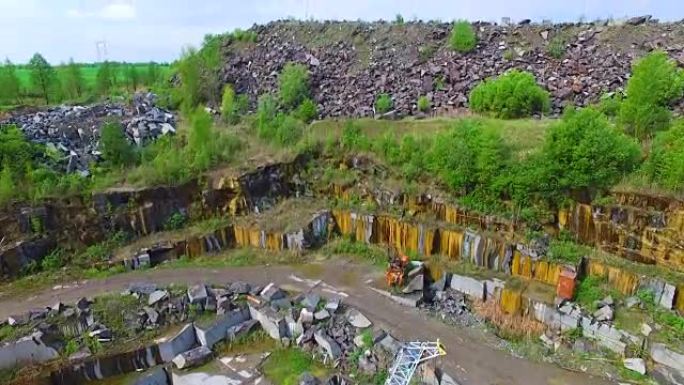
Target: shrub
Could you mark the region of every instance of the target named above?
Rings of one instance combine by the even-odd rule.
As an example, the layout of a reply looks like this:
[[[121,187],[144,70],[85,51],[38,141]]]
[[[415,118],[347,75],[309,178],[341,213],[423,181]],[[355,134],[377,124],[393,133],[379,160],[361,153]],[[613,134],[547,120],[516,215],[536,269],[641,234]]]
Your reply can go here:
[[[456,21],[453,26],[449,42],[452,49],[462,53],[466,53],[472,51],[476,47],[478,39],[476,34],[469,22],[465,20]]]
[[[340,143],[341,147],[345,150],[356,150],[365,149],[368,144],[368,140],[364,134],[360,126],[352,120],[347,120],[344,125],[340,139]]]
[[[239,116],[236,110],[236,96],[235,92],[233,88],[230,84],[226,84],[223,91],[221,107],[221,111],[223,120],[227,123],[234,124],[239,121]]]
[[[430,109],[430,102],[426,96],[420,96],[417,101],[417,109],[422,112],[428,112]]]
[[[498,132],[494,129],[472,120],[464,120],[457,123],[447,131],[438,135],[435,139],[432,147],[426,156],[428,169],[437,175],[441,181],[451,188],[465,193],[470,192],[478,188],[487,188],[495,176],[500,173],[508,161],[509,152]]]
[[[565,53],[566,45],[565,40],[559,36],[555,36],[549,43],[546,49],[548,55],[554,58],[558,59],[562,58],[563,54]]]
[[[116,167],[129,166],[137,162],[137,155],[135,149],[131,143],[126,139],[123,128],[119,122],[108,122],[103,125],[99,144],[100,150],[105,161],[111,165]]]
[[[295,118],[295,116],[279,114],[276,120],[276,127],[274,140],[281,145],[293,145],[302,137],[303,129],[302,122]]]
[[[198,107],[190,117],[190,130],[188,136],[187,150],[188,150],[191,158],[192,166],[196,169],[207,169],[210,165],[214,163],[214,158],[217,152],[215,147],[217,142],[212,136],[212,127],[213,121],[211,116],[203,107]]]
[[[175,230],[180,229],[185,226],[188,219],[187,216],[180,212],[175,212],[167,218],[164,224],[164,230]]]
[[[16,187],[14,181],[14,179],[12,175],[12,171],[8,163],[5,163],[2,168],[2,172],[0,174],[0,204],[4,204],[10,200],[14,197]]]
[[[601,98],[597,106],[598,111],[609,117],[613,118],[618,116],[620,111],[623,100],[623,94],[618,92],[614,93],[604,94]]]
[[[404,23],[404,19],[402,15],[400,14],[396,14],[395,18],[394,23],[398,25],[403,25]]]
[[[652,144],[651,151],[642,169],[648,177],[651,182],[654,182],[663,187],[673,190],[681,190],[684,185],[684,121],[679,120],[670,129],[656,134]]]
[[[44,257],[41,262],[41,269],[44,271],[54,271],[60,268],[66,264],[66,251],[61,248],[57,248]]]
[[[470,94],[469,102],[472,110],[483,113],[490,113],[497,117],[509,119],[530,116],[537,113],[544,113],[548,111],[550,106],[549,93],[537,85],[532,74],[516,70],[510,70],[497,78],[485,80],[475,87]]]
[[[390,111],[391,110],[393,106],[393,102],[391,98],[388,94],[385,93],[381,93],[383,94],[378,95],[375,102],[375,107],[376,113],[381,114],[383,114]]]
[[[276,99],[272,95],[264,94],[259,98],[255,121],[258,137],[265,138],[272,137],[274,133],[274,122],[278,111]]]
[[[280,100],[284,108],[290,110],[294,109],[309,96],[308,71],[303,64],[287,63],[283,69],[279,77],[279,94]]]
[[[622,104],[620,111],[619,121],[627,133],[637,138],[641,139],[649,136],[656,131],[664,129],[669,125],[671,114],[668,108],[671,103],[682,97],[684,90],[684,77],[674,61],[670,59],[665,52],[657,51],[649,54],[635,63],[632,69],[632,75],[628,81],[626,90],[627,98]]]
[[[563,116],[561,122],[551,127],[546,137],[542,150],[542,157],[536,167],[543,170],[541,180],[546,179],[543,186],[550,189],[551,193],[556,195],[574,192],[586,192],[591,193],[600,192],[607,189],[636,167],[640,158],[640,149],[638,144],[611,126],[606,117],[592,107],[579,110],[568,110]]]
[[[315,103],[310,99],[306,98],[297,108],[294,112],[294,116],[298,119],[306,123],[310,123],[312,121],[318,116],[317,107]]]

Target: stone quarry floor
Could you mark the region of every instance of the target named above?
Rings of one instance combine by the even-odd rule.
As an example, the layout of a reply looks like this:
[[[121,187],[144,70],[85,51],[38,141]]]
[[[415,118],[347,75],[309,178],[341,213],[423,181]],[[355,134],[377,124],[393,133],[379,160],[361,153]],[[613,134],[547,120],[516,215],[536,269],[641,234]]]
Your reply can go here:
[[[189,285],[199,283],[224,283],[240,280],[262,284],[273,282],[287,289],[302,291],[312,290],[324,296],[339,295],[345,297],[344,301],[362,311],[366,316],[401,340],[440,340],[446,347],[448,355],[440,360],[443,368],[464,385],[566,385],[609,384],[605,380],[582,373],[570,372],[550,364],[538,363],[514,357],[508,353],[488,345],[481,334],[447,325],[414,309],[402,307],[370,289],[368,283],[376,280],[381,272],[364,265],[343,261],[330,261],[313,268],[309,266],[256,266],[219,269],[196,268],[156,269],[132,272],[104,279],[86,281],[76,285],[68,284],[61,288],[49,289],[26,298],[0,298],[0,319],[34,308],[51,305],[58,301],[67,303],[74,302],[84,296],[92,296],[124,290],[130,283],[143,282],[153,282],[161,285],[178,284]]]

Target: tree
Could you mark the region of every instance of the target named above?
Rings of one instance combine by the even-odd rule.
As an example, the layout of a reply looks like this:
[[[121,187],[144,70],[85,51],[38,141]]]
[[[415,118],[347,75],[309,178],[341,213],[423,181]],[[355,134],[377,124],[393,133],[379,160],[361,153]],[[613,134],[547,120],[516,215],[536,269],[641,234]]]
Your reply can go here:
[[[160,68],[158,64],[154,62],[150,62],[147,66],[144,82],[149,87],[155,84],[159,80],[161,76],[161,72]]]
[[[235,102],[236,97],[235,92],[230,84],[225,84],[222,98],[221,111],[223,120],[227,123],[233,124],[237,122],[237,118],[239,118],[236,113],[235,108],[236,103]]]
[[[107,61],[100,64],[96,76],[96,91],[98,95],[103,96],[108,95],[114,86],[114,77],[113,68],[111,63]]]
[[[577,193],[591,197],[596,192],[604,191],[619,181],[621,177],[630,172],[637,166],[641,156],[640,149],[637,143],[612,126],[604,115],[591,107],[578,110],[570,109],[563,115],[562,120],[551,128],[546,137],[539,166],[545,169],[544,176],[553,195],[560,196],[572,193]]]
[[[287,63],[283,69],[279,77],[279,94],[280,100],[284,108],[290,110],[294,109],[309,96],[308,71],[304,65],[292,63]]]
[[[619,122],[627,133],[639,139],[645,138],[660,130],[667,128],[671,118],[670,105],[684,94],[684,77],[681,70],[677,68],[677,64],[662,51],[654,51],[638,61],[633,65],[631,77],[628,81],[626,91],[627,97],[620,107]]]
[[[79,98],[84,95],[85,87],[85,82],[81,68],[81,66],[77,64],[71,58],[62,73],[62,85],[65,94],[68,98],[73,99]]]
[[[41,95],[45,99],[46,104],[50,104],[50,95],[52,92],[56,79],[56,75],[54,69],[46,60],[43,56],[37,53],[29,60],[28,66],[30,70],[31,82],[35,91]]]
[[[435,138],[433,145],[427,155],[427,168],[437,175],[449,187],[463,193],[469,193],[477,189],[489,189],[495,176],[502,172],[508,161],[510,153],[498,131],[477,121],[465,120],[453,125],[450,130],[440,134]]]
[[[128,64],[125,73],[126,82],[132,93],[136,91],[140,83],[140,76],[136,67],[135,64]]]
[[[642,169],[650,181],[672,190],[681,190],[684,185],[684,121],[679,120],[668,130],[657,133],[653,141],[650,153]]]
[[[15,66],[6,58],[5,64],[0,67],[0,100],[9,103],[18,101],[20,94],[20,81],[17,75]]]
[[[462,53],[466,53],[472,51],[476,47],[478,39],[476,34],[469,22],[465,20],[460,20],[454,23],[449,41],[452,49]]]
[[[116,122],[106,122],[101,129],[101,134],[99,146],[104,160],[113,166],[119,167],[133,165],[137,160],[137,156],[132,144],[126,138],[124,132],[120,123]]]
[[[181,58],[178,62],[178,72],[181,82],[181,88],[183,96],[183,103],[186,108],[192,109],[200,103],[201,99],[201,59],[196,49],[190,47],[183,50]]]
[[[478,84],[471,92],[469,98],[470,108],[476,112],[489,113],[497,117],[508,119],[526,117],[534,114],[548,112],[550,105],[549,93],[536,84],[534,76],[530,73],[517,70],[510,70],[496,78],[486,80]]]

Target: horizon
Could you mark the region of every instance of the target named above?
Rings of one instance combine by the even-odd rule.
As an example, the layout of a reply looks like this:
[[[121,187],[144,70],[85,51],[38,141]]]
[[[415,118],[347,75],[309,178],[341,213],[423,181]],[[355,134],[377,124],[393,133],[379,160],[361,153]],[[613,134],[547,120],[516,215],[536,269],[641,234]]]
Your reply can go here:
[[[300,21],[392,21],[398,13],[406,20],[439,20],[448,22],[459,19],[500,23],[502,17],[509,17],[514,23],[527,18],[538,23],[549,19],[554,23],[600,20],[618,20],[649,14],[662,22],[674,22],[684,18],[684,3],[653,0],[609,0],[600,3],[588,0],[570,3],[551,3],[538,0],[529,0],[513,3],[500,0],[469,0],[456,3],[445,0],[436,0],[418,4],[408,0],[381,0],[370,3],[363,0],[348,0],[343,8],[330,0],[268,0],[248,4],[233,2],[206,1],[195,5],[183,0],[172,0],[162,3],[150,0],[67,0],[54,3],[43,0],[0,0],[0,21],[5,27],[0,33],[6,42],[0,51],[0,59],[7,58],[16,64],[26,64],[34,53],[39,52],[52,64],[66,63],[70,59],[80,63],[94,63],[106,60],[121,62],[137,63],[154,61],[170,63],[179,57],[182,49],[188,46],[198,47],[206,34],[219,34],[279,20],[293,18]],[[102,50],[98,53],[97,42],[106,42],[106,53]]]

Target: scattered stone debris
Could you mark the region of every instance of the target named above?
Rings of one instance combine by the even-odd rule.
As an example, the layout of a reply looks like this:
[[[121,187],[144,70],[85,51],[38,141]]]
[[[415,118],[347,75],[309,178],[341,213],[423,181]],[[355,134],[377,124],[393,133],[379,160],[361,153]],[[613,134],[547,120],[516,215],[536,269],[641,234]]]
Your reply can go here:
[[[682,43],[676,38],[678,23],[650,23],[649,15],[629,19],[626,26],[610,26],[604,21],[571,25],[524,23],[505,25],[477,23],[479,40],[477,49],[467,54],[456,53],[445,44],[452,27],[450,23],[411,23],[410,34],[395,34],[385,23],[323,22],[275,22],[253,27],[259,38],[254,47],[245,50],[233,49],[225,59],[220,74],[223,82],[234,84],[237,92],[246,93],[255,107],[258,95],[273,92],[277,89],[278,74],[287,61],[303,63],[309,68],[314,99],[321,117],[356,116],[374,116],[373,106],[376,96],[383,92],[390,94],[393,102],[392,116],[419,115],[415,95],[426,95],[435,110],[449,110],[467,106],[469,91],[484,79],[514,68],[532,72],[536,78],[552,95],[552,113],[559,114],[565,104],[585,106],[597,100],[604,94],[623,90],[631,70],[631,64],[634,59],[658,46],[675,58],[682,53]],[[630,40],[630,50],[625,50],[612,43],[620,35],[634,36],[628,31],[615,34],[619,29],[647,23],[652,29]],[[551,57],[546,47],[561,31],[566,39],[562,58]],[[306,36],[331,36],[336,36],[330,43],[311,49]],[[523,36],[535,36],[525,48],[508,46],[509,41],[518,40]],[[506,59],[506,52],[517,52],[514,60]],[[348,39],[336,37],[346,32],[350,34]],[[428,51],[425,47],[439,47]],[[360,43],[353,37],[362,37]],[[604,38],[613,39],[605,43]]]
[[[174,134],[176,125],[175,116],[170,112],[156,106],[156,95],[149,93],[139,93],[133,96],[132,106],[115,103],[96,104],[87,106],[58,106],[45,109],[12,113],[9,118],[0,121],[0,125],[10,124],[18,126],[28,140],[45,145],[62,156],[62,164],[67,172],[78,171],[87,175],[89,163],[100,159],[99,145],[100,129],[109,120],[119,120],[127,137],[131,142],[141,146],[163,135]]]

